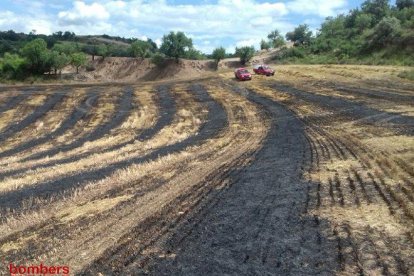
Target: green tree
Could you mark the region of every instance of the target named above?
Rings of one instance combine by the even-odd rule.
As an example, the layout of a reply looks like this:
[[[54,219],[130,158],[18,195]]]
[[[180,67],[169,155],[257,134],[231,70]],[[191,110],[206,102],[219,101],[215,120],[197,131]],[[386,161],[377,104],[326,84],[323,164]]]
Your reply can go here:
[[[211,56],[215,60],[216,64],[216,68],[217,68],[220,61],[226,57],[226,52],[224,48],[223,47],[219,47],[219,48],[214,49]]]
[[[368,36],[370,48],[380,48],[392,44],[395,40],[401,36],[402,32],[400,21],[394,17],[385,17],[376,25],[372,31]]]
[[[95,60],[95,56],[98,55],[98,45],[94,44],[89,44],[91,45],[85,45],[82,49],[83,52],[92,56],[92,60]]]
[[[278,30],[273,30],[275,31],[270,32],[267,37],[270,41],[272,45],[274,48],[278,48],[284,46],[286,44],[284,39],[283,37]]]
[[[373,20],[373,19],[372,15],[363,13],[360,13],[355,19],[355,25],[354,23],[355,28],[357,28],[359,32],[361,32],[366,29],[371,28]]]
[[[0,60],[0,69],[5,76],[9,78],[17,78],[21,77],[24,73],[24,69],[26,64],[26,59],[23,58],[16,54],[5,53],[4,57]]]
[[[97,47],[97,55],[101,56],[103,61],[106,57],[107,57],[109,53],[109,49],[108,48],[105,44],[102,44]]]
[[[150,51],[150,44],[145,41],[139,40],[137,40],[133,42],[130,47],[131,55],[134,57],[139,57],[144,58],[148,56]]]
[[[0,55],[2,55],[7,52],[16,52],[16,50],[14,46],[10,41],[6,40],[0,39]]]
[[[164,35],[162,39],[162,44],[160,48],[160,52],[164,53],[167,56],[174,58],[175,58],[178,63],[178,61],[180,57],[185,57],[185,52],[193,47],[193,44],[191,39],[186,36],[183,32],[171,32],[167,35]]]
[[[271,48],[270,42],[266,41],[267,40],[262,39],[260,43],[260,49],[263,50],[267,50]]]
[[[240,58],[240,62],[244,65],[249,61],[250,61],[253,56],[254,56],[255,50],[253,46],[243,46],[245,47],[236,48],[236,52],[235,50],[236,56],[238,56]]]
[[[38,74],[42,74],[47,71],[47,65],[49,61],[47,45],[43,39],[38,38],[33,40],[34,41],[29,42],[22,48],[21,52],[23,57],[27,59],[29,69],[31,73]]]
[[[399,10],[401,10],[405,8],[410,8],[414,7],[414,0],[396,0],[396,5]]]
[[[71,64],[76,67],[76,71],[77,75],[79,72],[79,68],[84,65],[85,65],[87,61],[87,57],[84,53],[80,52],[79,52],[71,55]]]
[[[372,15],[374,19],[374,24],[378,23],[384,17],[388,14],[390,10],[389,1],[387,0],[367,0],[361,5],[362,12],[367,13]]]
[[[202,60],[206,58],[204,54],[200,51],[192,47],[186,51],[184,56],[186,59],[195,60]]]
[[[156,52],[158,48],[157,45],[152,39],[149,38],[148,37],[147,42],[149,46],[150,51],[153,53],[155,53]]]
[[[58,43],[53,46],[52,50],[56,51],[61,54],[61,53],[65,53],[66,55],[70,55],[78,51],[78,48],[76,44],[74,43]]]
[[[286,33],[286,39],[300,45],[307,44],[309,44],[311,40],[312,36],[312,32],[309,30],[309,26],[306,24],[302,24],[295,28],[294,31]]]
[[[54,72],[54,74],[57,74],[58,70],[60,75],[61,74],[61,70],[71,62],[71,59],[64,53],[59,54],[57,51],[52,51],[50,54],[51,64],[51,68]]]

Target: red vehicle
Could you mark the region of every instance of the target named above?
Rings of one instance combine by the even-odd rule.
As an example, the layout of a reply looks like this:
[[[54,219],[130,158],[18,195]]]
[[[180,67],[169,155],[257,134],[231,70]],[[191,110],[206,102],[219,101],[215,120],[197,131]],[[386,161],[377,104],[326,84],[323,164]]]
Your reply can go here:
[[[243,68],[239,68],[235,70],[235,75],[236,79],[243,80],[251,80],[252,77],[251,74],[247,69]]]
[[[264,75],[268,76],[272,75],[273,76],[275,72],[275,71],[270,68],[269,66],[265,65],[258,65],[254,66],[253,70],[255,73],[256,74]]]

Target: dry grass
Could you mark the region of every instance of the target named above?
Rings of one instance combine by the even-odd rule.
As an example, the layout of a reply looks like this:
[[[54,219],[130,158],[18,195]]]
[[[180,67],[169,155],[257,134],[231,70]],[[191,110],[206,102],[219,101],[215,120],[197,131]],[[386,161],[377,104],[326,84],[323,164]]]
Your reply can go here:
[[[25,102],[20,104],[15,108],[7,111],[1,114],[0,115],[0,131],[4,130],[7,126],[16,123],[24,118],[28,115],[38,106],[39,106],[44,103],[44,102],[47,98],[47,94],[43,94],[39,95],[35,95],[29,96],[29,97]],[[0,146],[3,147],[3,144]]]
[[[390,135],[392,136],[379,137],[375,137],[364,139],[362,141],[367,147],[390,152],[391,153],[395,153],[414,152],[414,137],[403,135]]]
[[[62,145],[68,144],[80,138],[86,134],[92,131],[98,126],[97,123],[102,124],[111,119],[114,109],[115,99],[114,95],[121,91],[112,89],[99,98],[98,103],[96,108],[92,110],[91,115],[85,120],[79,120],[72,129],[69,129],[62,135],[50,140],[46,143],[41,144],[31,151],[19,154],[5,159],[1,163],[6,164],[13,164],[13,169],[29,167],[36,165],[45,164],[53,160],[57,160],[71,156],[75,156],[80,153],[85,153],[89,149],[93,150],[94,149],[90,143],[86,143],[82,146],[68,152],[66,152],[38,160],[21,163],[16,163],[21,159],[35,152],[44,151]],[[113,135],[108,138],[114,140],[118,143],[124,141],[123,137]],[[108,139],[106,137],[100,140],[96,140],[97,144],[101,143],[104,147]],[[128,135],[131,136],[135,133],[128,131]],[[101,150],[97,146],[96,151]],[[119,132],[119,128],[115,130]],[[124,132],[127,132],[126,128]]]
[[[144,142],[136,141],[132,144],[129,144],[120,149],[104,153],[94,154],[78,161],[35,170],[26,172],[25,174],[7,178],[0,182],[0,192],[5,192],[17,189],[45,181],[49,181],[61,177],[84,170],[98,169],[114,163],[124,161],[128,159],[146,154],[159,147],[174,143],[183,140],[191,135],[195,134],[201,123],[203,114],[199,105],[195,104],[188,105],[188,101],[192,101],[192,97],[184,89],[176,88],[175,92],[177,96],[179,109],[183,110],[184,105],[190,109],[183,112],[179,112],[175,117],[172,124],[163,129],[152,139]],[[110,139],[116,142],[117,140],[111,137]],[[85,144],[86,147],[91,147],[91,145]],[[15,169],[16,165],[11,168]]]
[[[67,208],[63,210],[56,214],[56,217],[60,219],[64,223],[68,223],[69,221],[77,219],[81,217],[89,216],[109,210],[113,208],[118,204],[122,202],[126,201],[132,198],[132,195],[122,195],[124,196],[119,196],[112,198],[106,198],[98,200],[95,200]]]
[[[153,185],[157,178],[167,182],[155,190],[144,194],[136,199],[130,199],[114,210],[112,214],[105,217],[100,221],[94,221],[88,232],[78,234],[78,238],[72,241],[68,240],[56,246],[58,255],[69,263],[74,270],[79,269],[91,258],[109,246],[125,232],[139,221],[157,212],[179,195],[189,192],[194,185],[203,180],[206,175],[218,169],[235,158],[239,155],[257,148],[266,133],[261,119],[258,115],[258,110],[241,97],[232,93],[224,92],[220,87],[209,87],[212,96],[224,104],[229,115],[230,125],[220,136],[207,141],[201,146],[189,148],[182,152],[163,157],[153,162],[130,166],[115,173],[106,179],[90,184],[78,191],[73,193],[72,197],[65,200],[48,204],[36,213],[43,213],[43,221],[54,213],[63,214],[75,207],[75,214],[82,213],[81,217],[76,215],[74,220],[84,216],[83,210],[86,209],[89,215],[89,210],[93,205],[87,204],[85,208],[79,209],[79,204],[83,207],[82,202],[96,201],[105,197],[106,193],[116,187],[124,191],[120,197],[134,193],[138,193],[148,185]],[[9,233],[24,229],[14,221],[9,223],[1,225],[0,230],[7,227]],[[246,112],[243,118],[232,113],[233,104],[240,104]],[[191,116],[187,111],[182,111],[180,116]],[[110,223],[116,216],[118,223],[114,225]],[[97,210],[92,208],[92,213],[100,212],[105,210]],[[76,252],[88,252],[81,257]],[[46,256],[52,261],[57,254],[53,256]],[[103,237],[102,233],[112,233]],[[151,176],[151,180],[147,180],[147,176]],[[31,225],[26,223],[25,227]],[[210,166],[205,166],[206,162]]]
[[[16,240],[17,241],[12,241],[4,244],[0,247],[0,251],[7,254],[10,251],[17,250],[21,248],[26,245],[29,241],[33,241],[37,239],[38,237],[38,236],[35,232],[34,234],[27,236],[22,237]]]
[[[347,208],[339,207],[325,208],[317,212],[317,215],[325,219],[329,220],[332,224],[336,225],[349,224],[354,229],[364,229],[368,227],[375,229],[378,231],[382,232],[391,237],[399,237],[404,235],[410,229],[402,225],[395,217],[390,214],[386,205],[382,204],[371,204],[369,205],[363,205],[359,207],[345,207]]]
[[[48,111],[45,115],[30,126],[17,133],[2,143],[2,149],[4,150],[12,148],[22,142],[26,142],[28,137],[38,138],[56,130],[65,119],[74,109],[84,97],[84,88],[73,92],[61,102],[56,105],[53,109]]]

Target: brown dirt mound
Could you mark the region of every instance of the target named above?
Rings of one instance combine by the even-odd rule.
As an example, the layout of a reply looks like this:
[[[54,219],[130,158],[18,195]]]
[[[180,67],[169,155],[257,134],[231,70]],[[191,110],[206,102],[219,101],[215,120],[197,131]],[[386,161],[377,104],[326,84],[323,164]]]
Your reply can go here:
[[[155,66],[149,59],[112,57],[107,58],[103,60],[99,57],[92,61],[91,59],[89,67],[94,69],[92,72],[85,69],[81,69],[79,74],[74,76],[75,81],[105,81],[112,81],[133,82],[139,80],[151,81],[155,80],[172,79],[180,79],[200,77],[207,72],[211,72],[215,70],[214,62],[210,60],[179,60],[178,62],[174,60],[166,60],[163,66]]]

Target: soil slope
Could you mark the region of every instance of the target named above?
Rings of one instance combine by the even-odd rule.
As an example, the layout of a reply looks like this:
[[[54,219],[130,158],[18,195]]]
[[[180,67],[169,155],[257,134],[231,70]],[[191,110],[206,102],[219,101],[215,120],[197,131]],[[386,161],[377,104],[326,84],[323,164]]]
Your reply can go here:
[[[89,82],[93,81],[106,82],[134,82],[139,80],[150,81],[169,79],[187,79],[201,77],[205,74],[214,71],[214,62],[210,60],[179,60],[178,62],[174,60],[166,60],[163,66],[158,67],[151,63],[150,59],[133,58],[123,57],[110,57],[103,60],[99,57],[92,61],[91,59],[89,69],[88,71],[84,68],[80,70],[80,74],[76,75],[71,74],[74,70],[71,68],[67,68],[68,77],[78,81],[85,81]]]

